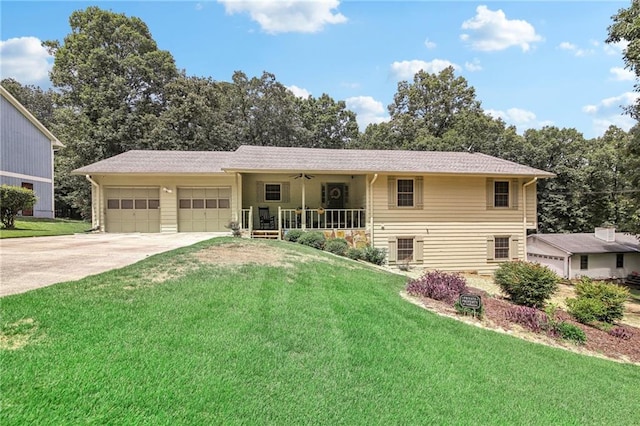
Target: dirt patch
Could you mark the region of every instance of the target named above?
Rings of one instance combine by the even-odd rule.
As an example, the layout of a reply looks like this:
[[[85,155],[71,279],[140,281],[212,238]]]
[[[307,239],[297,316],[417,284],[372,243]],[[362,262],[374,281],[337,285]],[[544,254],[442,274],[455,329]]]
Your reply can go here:
[[[25,318],[12,323],[10,323],[0,328],[0,350],[17,350],[22,348],[34,340],[34,338],[38,330],[38,324],[33,318]]]
[[[225,266],[230,266],[248,264],[253,264],[275,266],[287,266],[286,258],[287,252],[264,244],[247,243],[239,242],[207,247],[197,252],[193,255],[199,262]]]

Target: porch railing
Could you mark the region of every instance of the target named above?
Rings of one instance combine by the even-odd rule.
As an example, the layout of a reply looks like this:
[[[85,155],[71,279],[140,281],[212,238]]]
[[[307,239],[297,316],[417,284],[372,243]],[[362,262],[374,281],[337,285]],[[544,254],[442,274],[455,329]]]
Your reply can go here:
[[[303,228],[310,229],[352,229],[365,228],[366,224],[365,209],[285,209],[279,208],[278,213],[278,223],[280,229],[299,229]]]
[[[244,230],[251,232],[253,227],[253,208],[252,206],[246,209],[241,209],[241,216],[240,220],[241,224],[241,229]]]

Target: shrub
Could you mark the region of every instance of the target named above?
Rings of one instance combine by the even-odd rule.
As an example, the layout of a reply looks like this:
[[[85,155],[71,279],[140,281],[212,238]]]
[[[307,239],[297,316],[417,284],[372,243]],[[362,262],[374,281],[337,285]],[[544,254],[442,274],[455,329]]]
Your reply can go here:
[[[547,316],[533,307],[519,306],[514,306],[507,311],[505,315],[506,319],[522,326],[534,332],[540,332],[547,327]]]
[[[304,233],[305,232],[299,229],[291,229],[286,232],[284,237],[285,241],[296,242]]]
[[[576,286],[576,298],[571,298],[566,300],[569,312],[579,322],[587,324],[596,321],[600,321],[606,323],[612,323],[622,318],[624,313],[624,303],[627,299],[629,295],[629,290],[624,287],[600,281],[594,281],[588,278],[583,278]]]
[[[24,210],[31,209],[35,204],[37,200],[33,190],[4,184],[0,186],[0,220],[5,229],[15,229],[15,218],[20,210]]]
[[[241,222],[232,220],[226,225],[225,226],[226,228],[231,230],[233,238],[234,237],[240,237],[242,236],[242,232],[240,223]]]
[[[297,239],[297,243],[312,247],[318,249],[322,250],[326,242],[326,238],[322,232],[315,231],[311,232],[305,232]]]
[[[380,265],[384,264],[386,256],[384,249],[374,247],[369,245],[365,247],[362,251],[362,259],[373,264]]]
[[[416,296],[426,297],[446,302],[451,304],[455,303],[459,296],[467,291],[466,282],[464,278],[457,274],[450,274],[439,271],[431,271],[416,279],[409,281],[406,288],[407,293]]]
[[[324,250],[338,255],[343,256],[346,254],[348,248],[348,242],[344,239],[340,239],[336,238],[330,240],[325,243]]]
[[[542,307],[547,299],[556,291],[560,278],[552,271],[546,267],[538,264],[520,261],[502,263],[495,273],[495,282],[510,298],[516,304],[525,306],[538,308]]]
[[[629,340],[633,337],[633,333],[629,330],[625,328],[621,327],[615,327],[608,331],[608,332],[611,336],[616,337],[623,340]]]
[[[554,325],[555,330],[559,335],[563,339],[572,341],[577,344],[584,344],[587,340],[585,332],[577,326],[573,324],[566,322],[561,322]]]
[[[346,252],[346,257],[353,260],[359,260],[363,259],[363,254],[362,249],[351,247],[353,248],[348,248]]]

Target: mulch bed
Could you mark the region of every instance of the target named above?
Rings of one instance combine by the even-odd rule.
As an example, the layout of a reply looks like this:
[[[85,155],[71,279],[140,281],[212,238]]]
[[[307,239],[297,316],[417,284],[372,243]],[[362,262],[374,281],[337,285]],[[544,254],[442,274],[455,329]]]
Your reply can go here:
[[[573,324],[580,328],[586,333],[587,341],[583,346],[558,338],[554,338],[541,333],[535,333],[526,329],[521,326],[506,319],[506,312],[515,305],[506,299],[489,295],[483,290],[469,287],[470,293],[482,296],[482,302],[484,306],[484,317],[480,320],[467,316],[459,315],[454,308],[446,303],[426,298],[418,298],[410,297],[414,302],[418,300],[422,306],[437,313],[487,328],[507,333],[524,339],[565,349],[584,354],[603,357],[621,362],[640,364],[640,329],[625,324],[620,326],[632,334],[631,339],[623,339],[610,335],[605,331],[576,322],[565,311],[557,310],[556,319]]]

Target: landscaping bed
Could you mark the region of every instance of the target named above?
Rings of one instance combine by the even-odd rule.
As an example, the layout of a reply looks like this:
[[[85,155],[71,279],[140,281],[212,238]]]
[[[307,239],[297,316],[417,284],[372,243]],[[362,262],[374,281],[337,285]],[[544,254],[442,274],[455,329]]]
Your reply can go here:
[[[624,329],[629,331],[632,336],[628,339],[617,338],[602,330],[576,322],[565,312],[559,309],[556,314],[557,320],[567,322],[580,328],[585,332],[587,339],[585,344],[580,345],[541,333],[535,333],[507,319],[507,312],[516,305],[500,295],[490,295],[486,290],[468,286],[470,293],[481,295],[484,308],[484,315],[482,319],[476,319],[472,317],[458,314],[453,306],[447,303],[428,298],[409,296],[403,292],[403,296],[429,310],[445,316],[455,318],[479,326],[519,337],[531,341],[565,349],[584,354],[603,357],[618,361],[640,364],[640,329],[626,324],[622,325]]]

